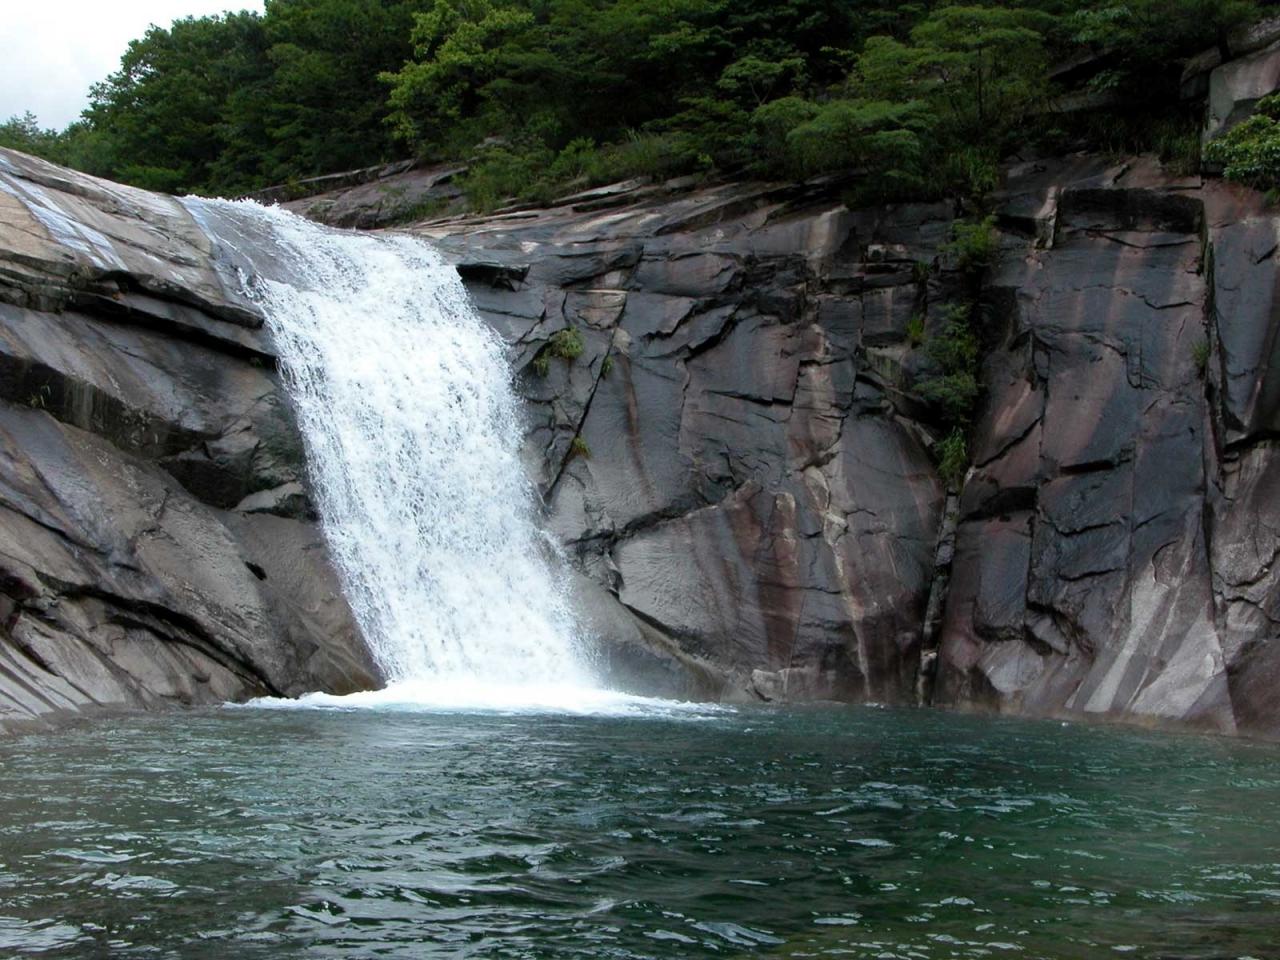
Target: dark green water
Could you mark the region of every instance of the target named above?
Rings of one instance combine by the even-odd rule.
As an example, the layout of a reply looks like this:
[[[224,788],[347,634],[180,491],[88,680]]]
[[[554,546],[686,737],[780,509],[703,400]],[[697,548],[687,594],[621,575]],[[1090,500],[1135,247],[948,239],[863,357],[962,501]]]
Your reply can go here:
[[[930,712],[835,709],[630,718],[236,710],[132,718],[0,743],[0,956],[309,958],[316,957],[1280,957],[1280,750],[1266,745],[1049,724],[970,719]]]

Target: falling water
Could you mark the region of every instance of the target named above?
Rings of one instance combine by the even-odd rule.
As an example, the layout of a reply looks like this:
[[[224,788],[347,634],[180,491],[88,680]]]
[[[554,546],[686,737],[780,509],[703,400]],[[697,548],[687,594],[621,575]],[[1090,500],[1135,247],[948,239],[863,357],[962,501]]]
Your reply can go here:
[[[311,476],[328,543],[368,645],[387,678],[392,699],[456,704],[555,701],[592,692],[592,679],[577,657],[578,630],[569,609],[552,547],[534,523],[534,492],[520,465],[518,408],[501,342],[477,316],[455,271],[424,243],[411,237],[362,235],[323,228],[276,209],[198,200],[205,209],[265,228],[286,280],[255,275],[248,286],[265,311],[307,446]]]

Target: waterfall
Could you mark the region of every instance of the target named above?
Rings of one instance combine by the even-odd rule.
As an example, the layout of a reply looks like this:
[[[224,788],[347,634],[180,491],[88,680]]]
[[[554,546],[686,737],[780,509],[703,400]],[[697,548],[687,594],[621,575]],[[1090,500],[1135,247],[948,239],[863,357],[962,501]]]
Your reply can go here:
[[[271,249],[254,255],[284,266],[275,278],[256,271],[246,286],[263,309],[305,440],[310,474],[325,534],[353,611],[395,698],[453,703],[561,699],[564,691],[588,691],[594,685],[577,652],[579,630],[569,607],[555,552],[535,523],[535,491],[521,468],[519,409],[501,342],[476,314],[454,269],[422,241],[406,236],[357,234],[321,227],[282,211],[245,202],[187,201],[197,218],[231,220]]]

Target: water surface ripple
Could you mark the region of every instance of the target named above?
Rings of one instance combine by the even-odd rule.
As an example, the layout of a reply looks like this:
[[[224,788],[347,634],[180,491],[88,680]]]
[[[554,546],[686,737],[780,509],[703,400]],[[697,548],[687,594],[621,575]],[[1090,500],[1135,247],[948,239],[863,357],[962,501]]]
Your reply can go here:
[[[60,957],[487,957],[501,958],[816,957],[1280,957],[1280,750],[1259,744],[919,712],[853,708],[614,717],[384,712],[229,710],[125,718],[0,743],[0,955]]]

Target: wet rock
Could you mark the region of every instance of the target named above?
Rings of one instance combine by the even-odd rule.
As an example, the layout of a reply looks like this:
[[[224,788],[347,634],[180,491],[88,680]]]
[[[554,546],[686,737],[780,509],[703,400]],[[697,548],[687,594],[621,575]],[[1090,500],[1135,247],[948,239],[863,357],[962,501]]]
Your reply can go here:
[[[178,201],[79,175],[9,151],[0,151],[0,596],[0,727],[36,722],[72,710],[229,701],[262,694],[293,695],[317,688],[349,692],[378,682],[313,522],[300,437],[278,380],[260,317],[218,269],[216,245]]]
[[[898,422],[884,399],[855,404],[864,339],[885,347],[906,343],[908,321],[922,303],[920,261],[937,254],[920,242],[949,236],[950,212],[945,206],[925,205],[854,216],[832,197],[769,185],[712,186],[674,197],[643,189],[611,191],[608,212],[573,205],[421,228],[457,264],[502,260],[517,250],[529,273],[508,291],[462,272],[479,304],[520,360],[564,324],[584,331],[588,350],[572,365],[518,381],[529,408],[528,453],[547,498],[549,526],[600,591],[595,608],[613,607],[612,632],[647,636],[649,653],[686,672],[691,662],[718,680],[694,685],[727,698],[910,700],[913,696],[920,625],[929,592],[942,490],[918,436]],[[524,302],[545,307],[531,327],[518,328],[503,318],[531,312]],[[564,455],[575,436],[590,455]]]

